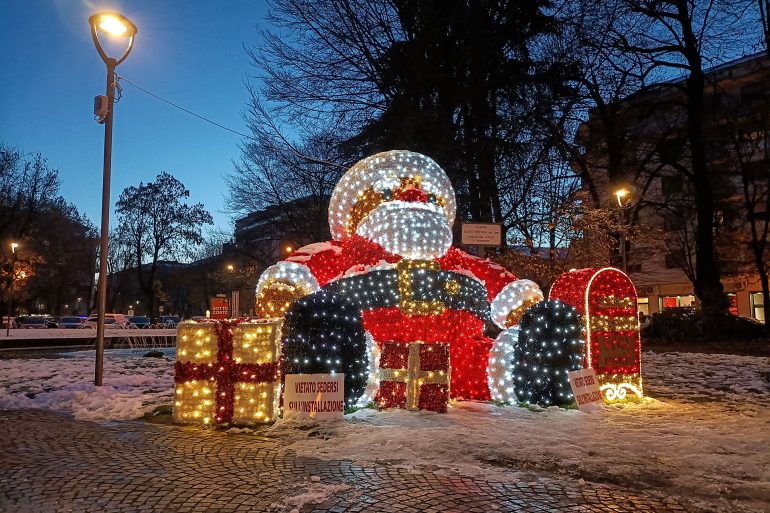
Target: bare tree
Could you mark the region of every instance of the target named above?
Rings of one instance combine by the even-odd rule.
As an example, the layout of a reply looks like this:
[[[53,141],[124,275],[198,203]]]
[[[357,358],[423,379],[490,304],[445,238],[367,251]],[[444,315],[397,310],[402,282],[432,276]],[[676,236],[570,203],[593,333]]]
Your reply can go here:
[[[713,174],[708,156],[708,144],[704,128],[707,120],[705,99],[707,82],[706,69],[708,62],[717,62],[744,48],[745,32],[741,24],[748,2],[715,0],[623,0],[631,15],[625,24],[614,29],[618,49],[643,57],[653,71],[671,76],[674,72],[686,75],[681,82],[673,82],[669,86],[680,91],[680,97],[670,99],[683,112],[687,163],[679,161],[676,170],[691,183],[696,206],[695,261],[694,289],[701,302],[707,326],[715,327],[727,312],[727,304],[720,279],[721,273],[714,241],[716,205]]]
[[[120,238],[129,245],[136,268],[138,282],[150,305],[151,316],[157,314],[157,296],[160,290],[156,277],[159,259],[172,259],[191,256],[194,247],[202,242],[202,225],[213,224],[212,215],[199,203],[190,205],[182,201],[189,196],[189,192],[180,181],[168,173],[162,172],[157,176],[155,181],[132,186],[123,190],[116,205]]]
[[[297,0],[283,0],[272,3],[269,21],[284,31],[279,34],[262,33],[266,45],[250,54],[264,84],[258,97],[271,107],[268,118],[287,120],[306,141],[313,141],[309,135],[334,133],[344,157],[333,161],[348,163],[375,151],[397,148],[410,149],[432,156],[448,173],[458,194],[459,219],[497,221],[514,230],[516,213],[530,189],[510,185],[536,181],[528,173],[548,176],[544,164],[548,144],[535,144],[533,138],[548,139],[542,119],[553,114],[548,104],[563,93],[562,63],[536,54],[537,39],[556,32],[556,19],[547,12],[548,2],[513,3],[488,0],[483,2],[390,0],[325,0],[320,3]],[[251,112],[263,113],[252,101]]]

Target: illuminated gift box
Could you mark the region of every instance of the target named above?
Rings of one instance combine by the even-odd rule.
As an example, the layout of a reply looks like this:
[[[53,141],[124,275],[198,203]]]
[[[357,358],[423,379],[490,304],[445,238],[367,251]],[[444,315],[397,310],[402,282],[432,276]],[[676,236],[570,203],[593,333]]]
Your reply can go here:
[[[557,299],[576,308],[582,317],[586,343],[585,347],[584,366],[595,369],[605,401],[610,402],[642,397],[641,352],[641,341],[637,310],[637,294],[633,284],[626,274],[615,268],[590,269],[571,270],[558,277],[551,288],[550,300]]]
[[[249,424],[270,422],[277,418],[280,392],[280,370],[278,364],[280,353],[281,319],[244,322],[240,320],[228,320],[179,323],[177,331],[177,360],[175,364],[175,376],[174,419],[180,422],[207,424]]]
[[[449,343],[397,342],[382,342],[379,370],[379,389],[375,399],[381,407],[398,407],[413,410],[425,409],[442,413],[446,411],[449,398],[450,368]]]

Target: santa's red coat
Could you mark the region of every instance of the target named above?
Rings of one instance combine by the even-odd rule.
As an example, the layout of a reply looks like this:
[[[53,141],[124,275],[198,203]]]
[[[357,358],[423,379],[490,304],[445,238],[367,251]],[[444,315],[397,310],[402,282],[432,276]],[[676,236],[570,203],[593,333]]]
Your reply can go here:
[[[469,399],[490,400],[486,377],[486,371],[492,340],[484,336],[484,321],[467,311],[447,309],[439,315],[406,315],[397,307],[381,307],[362,312],[364,326],[378,343],[385,341],[410,342],[414,341],[433,342],[449,342],[452,371],[451,396]],[[403,258],[386,251],[379,245],[359,236],[355,235],[343,242],[335,241],[313,244],[295,251],[286,261],[306,266],[318,282],[321,287],[346,273],[366,272],[368,267],[377,265],[383,261],[394,264]],[[468,254],[451,246],[445,255],[436,259],[442,270],[470,273],[485,285],[489,302],[508,284],[516,280],[516,276],[495,263]]]

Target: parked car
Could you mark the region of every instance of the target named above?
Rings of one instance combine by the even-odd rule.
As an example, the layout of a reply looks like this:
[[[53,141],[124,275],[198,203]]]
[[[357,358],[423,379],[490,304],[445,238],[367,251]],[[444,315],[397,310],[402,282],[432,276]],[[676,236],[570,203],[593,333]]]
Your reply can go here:
[[[58,327],[66,329],[73,329],[82,328],[85,321],[85,319],[80,317],[74,316],[69,316],[67,317],[62,317],[58,322]]]
[[[104,323],[106,327],[128,328],[129,322],[123,314],[115,313],[106,313]],[[89,318],[84,321],[83,326],[85,328],[96,329],[98,322],[98,314],[92,314]]]
[[[57,325],[52,318],[44,316],[28,316],[23,319],[21,323],[21,328],[26,329],[37,329],[56,328]]]
[[[149,318],[145,316],[132,316],[128,318],[130,326],[134,328],[145,329],[149,328],[151,323]]]
[[[170,316],[161,316],[158,324],[165,328],[176,328],[180,321],[180,318],[177,316],[168,315]]]

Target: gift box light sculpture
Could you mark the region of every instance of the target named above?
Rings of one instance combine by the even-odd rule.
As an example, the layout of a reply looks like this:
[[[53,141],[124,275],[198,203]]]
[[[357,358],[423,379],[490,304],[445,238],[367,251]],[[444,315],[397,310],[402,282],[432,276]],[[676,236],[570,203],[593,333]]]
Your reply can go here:
[[[641,398],[643,394],[641,367],[641,340],[636,308],[637,302],[636,290],[627,275],[618,269],[613,268],[571,270],[559,276],[551,288],[550,299],[557,299],[576,308],[582,318],[585,340],[584,366],[596,369],[605,401],[609,402]]]
[[[382,349],[379,376],[379,389],[376,399],[380,407],[398,407],[413,410],[424,409],[442,413],[446,412],[449,395],[450,370],[449,363],[449,344],[445,343],[425,344],[421,342],[385,342]]]
[[[277,417],[280,383],[278,360],[280,356],[281,320],[243,322],[237,320],[199,322],[188,321],[179,324],[177,330],[177,360],[175,364],[175,388],[173,413],[174,419],[180,422],[210,425],[235,424],[255,424],[273,421]]]

